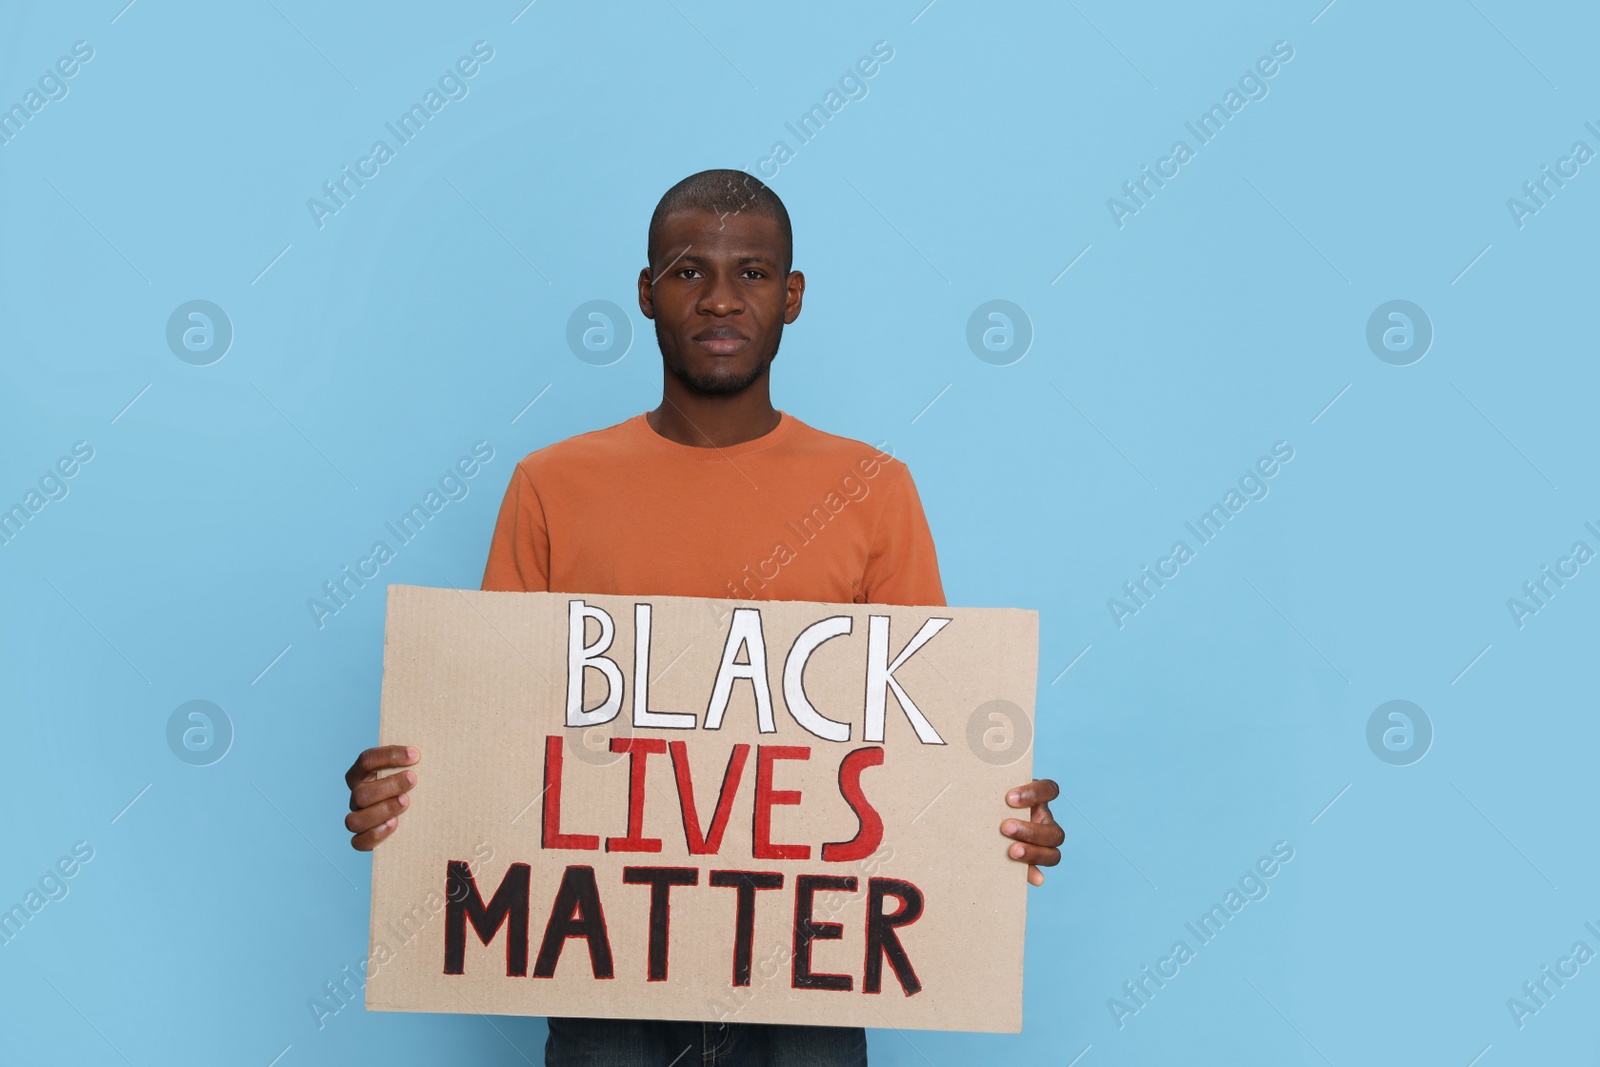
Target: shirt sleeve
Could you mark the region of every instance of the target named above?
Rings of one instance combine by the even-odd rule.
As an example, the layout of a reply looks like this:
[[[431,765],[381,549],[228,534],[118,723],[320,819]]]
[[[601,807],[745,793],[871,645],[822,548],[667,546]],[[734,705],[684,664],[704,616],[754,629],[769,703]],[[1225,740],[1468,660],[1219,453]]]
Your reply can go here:
[[[898,480],[887,489],[888,494],[883,513],[879,516],[873,536],[858,602],[910,606],[944,606],[946,602],[940,577],[935,547],[917,491],[908,469],[901,463],[895,463]]]
[[[549,590],[549,536],[543,507],[536,486],[519,463],[515,468],[501,505],[495,526],[481,587],[485,591],[543,592]]]

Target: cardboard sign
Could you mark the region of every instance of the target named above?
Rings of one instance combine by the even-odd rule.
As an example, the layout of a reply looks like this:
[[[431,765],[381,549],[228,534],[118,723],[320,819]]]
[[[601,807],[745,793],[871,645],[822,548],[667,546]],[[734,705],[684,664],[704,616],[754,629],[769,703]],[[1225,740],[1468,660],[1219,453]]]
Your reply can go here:
[[[374,851],[368,1009],[753,1022],[1016,1032],[1021,1026],[1026,866],[1007,857],[1005,791],[1030,780],[1038,621],[1032,611],[465,591],[389,586],[380,742],[419,748],[418,782],[397,830]]]

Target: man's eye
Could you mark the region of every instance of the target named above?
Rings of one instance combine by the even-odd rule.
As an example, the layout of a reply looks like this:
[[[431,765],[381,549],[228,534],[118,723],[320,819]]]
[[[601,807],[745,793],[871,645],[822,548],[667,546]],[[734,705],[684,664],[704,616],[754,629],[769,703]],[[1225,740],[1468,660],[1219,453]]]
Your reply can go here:
[[[680,277],[686,277],[691,274],[698,274],[699,272],[694,268],[683,268],[678,273]]]

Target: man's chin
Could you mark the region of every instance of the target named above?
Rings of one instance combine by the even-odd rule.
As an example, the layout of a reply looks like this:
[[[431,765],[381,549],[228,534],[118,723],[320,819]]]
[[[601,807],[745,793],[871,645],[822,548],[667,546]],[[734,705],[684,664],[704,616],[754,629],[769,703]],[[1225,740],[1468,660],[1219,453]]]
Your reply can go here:
[[[766,374],[767,362],[758,363],[754,368],[739,370],[719,370],[697,373],[674,362],[667,365],[670,372],[692,391],[700,395],[721,397],[737,395],[756,383]]]
[[[655,326],[657,344],[662,353],[665,369],[695,394],[711,397],[730,397],[740,394],[762,380],[776,356],[782,332],[774,339],[771,351],[756,361],[753,367],[736,367],[728,357],[721,357],[692,369],[680,353],[681,351],[665,334],[658,319]]]

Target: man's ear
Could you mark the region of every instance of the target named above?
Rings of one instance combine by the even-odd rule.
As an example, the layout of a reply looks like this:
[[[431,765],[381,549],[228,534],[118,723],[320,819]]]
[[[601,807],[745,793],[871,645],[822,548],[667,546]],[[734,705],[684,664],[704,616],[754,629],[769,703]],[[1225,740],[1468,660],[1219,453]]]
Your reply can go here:
[[[785,325],[792,324],[798,317],[802,308],[803,296],[805,281],[803,273],[799,271],[790,271],[785,280],[786,290],[784,316]]]
[[[638,299],[641,312],[646,319],[653,319],[653,290],[651,282],[651,269],[647,267],[641,270],[638,281]]]

